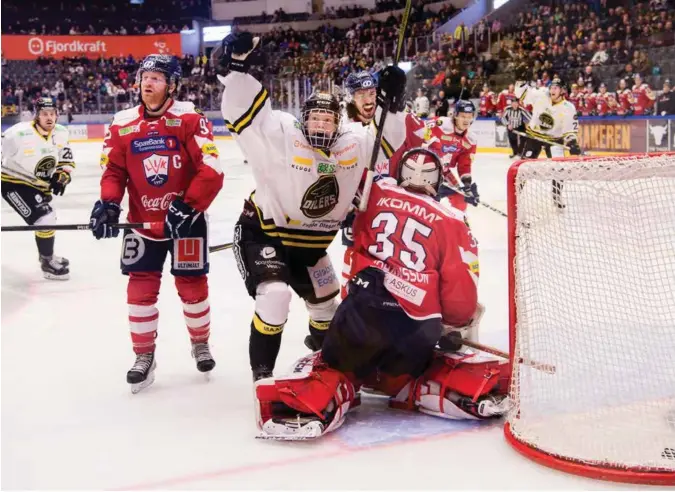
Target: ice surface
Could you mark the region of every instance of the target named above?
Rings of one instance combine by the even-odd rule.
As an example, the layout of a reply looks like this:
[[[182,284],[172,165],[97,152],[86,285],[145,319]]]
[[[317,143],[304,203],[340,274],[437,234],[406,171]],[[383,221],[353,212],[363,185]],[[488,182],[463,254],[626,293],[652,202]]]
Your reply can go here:
[[[217,366],[208,383],[194,368],[180,303],[167,269],[159,300],[160,320],[155,384],[138,395],[132,395],[124,378],[134,359],[127,327],[126,280],[119,272],[120,239],[96,241],[88,232],[58,232],[55,252],[71,260],[71,280],[63,283],[42,279],[32,233],[2,233],[2,487],[6,489],[182,489],[275,488],[279,489],[364,488],[398,489],[409,488],[607,489],[623,487],[570,476],[543,468],[518,455],[503,441],[501,425],[447,421],[388,409],[382,398],[364,398],[364,405],[349,416],[343,428],[320,442],[286,443],[255,440],[251,377],[248,362],[248,338],[253,302],[246,293],[230,250],[211,255],[210,294],[212,314],[212,347]],[[480,298],[488,308],[482,324],[481,341],[507,349],[506,220],[483,207],[471,209],[471,224],[480,243]],[[229,241],[244,199],[253,188],[251,173],[234,141],[218,141],[226,171],[225,187],[211,208],[212,244]],[[60,223],[86,223],[98,192],[100,142],[76,144],[77,172],[64,197],[54,199]],[[488,154],[477,157],[474,174],[484,200],[505,210],[505,175],[510,161],[504,155]],[[307,331],[307,318],[303,303],[294,297],[277,367],[283,369],[306,351],[302,343]],[[2,225],[22,224],[19,217],[3,202]],[[342,248],[337,241],[330,249],[337,272],[341,269]]]

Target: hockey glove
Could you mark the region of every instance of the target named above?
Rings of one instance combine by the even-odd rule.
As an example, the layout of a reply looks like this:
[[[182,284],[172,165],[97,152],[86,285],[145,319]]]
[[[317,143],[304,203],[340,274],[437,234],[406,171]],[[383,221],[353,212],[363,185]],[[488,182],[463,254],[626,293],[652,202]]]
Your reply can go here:
[[[571,139],[569,139],[566,143],[568,146],[570,155],[582,155],[582,151],[575,137]]]
[[[195,219],[199,216],[200,212],[187,205],[182,199],[176,199],[171,202],[165,219],[164,228],[165,237],[175,239],[185,238],[189,235],[191,227]]]
[[[479,202],[479,196],[476,183],[473,183],[471,176],[467,175],[461,177],[462,186],[459,189],[464,193],[466,202],[474,206],[477,206]]]
[[[401,69],[395,66],[386,66],[380,73],[377,94],[377,103],[382,107],[388,106],[390,112],[395,113],[403,109],[405,103],[404,99],[405,93],[406,81],[407,81],[405,72]]]
[[[248,32],[242,32],[240,33],[232,33],[223,39],[220,47],[215,50],[212,56],[213,60],[213,66],[216,67],[216,72],[221,75],[226,75],[229,70],[247,73],[251,65],[265,65],[264,55],[259,46],[260,38],[254,36]]]
[[[120,230],[115,227],[110,227],[111,224],[118,224],[121,211],[120,205],[112,202],[98,200],[95,204],[91,213],[90,220],[90,225],[93,234],[96,239],[118,237]]]
[[[72,179],[69,172],[62,169],[57,169],[52,175],[50,182],[50,189],[54,195],[63,195],[66,187],[71,181]]]

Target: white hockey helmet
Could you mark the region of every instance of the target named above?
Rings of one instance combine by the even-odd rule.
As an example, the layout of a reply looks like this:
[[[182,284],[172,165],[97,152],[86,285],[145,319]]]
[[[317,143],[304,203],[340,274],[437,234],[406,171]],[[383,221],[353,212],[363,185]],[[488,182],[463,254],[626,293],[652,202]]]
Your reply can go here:
[[[401,157],[399,161],[397,181],[400,186],[407,189],[412,192],[423,193],[433,196],[437,194],[442,183],[442,164],[440,158],[432,151],[426,148],[416,147],[405,152]]]

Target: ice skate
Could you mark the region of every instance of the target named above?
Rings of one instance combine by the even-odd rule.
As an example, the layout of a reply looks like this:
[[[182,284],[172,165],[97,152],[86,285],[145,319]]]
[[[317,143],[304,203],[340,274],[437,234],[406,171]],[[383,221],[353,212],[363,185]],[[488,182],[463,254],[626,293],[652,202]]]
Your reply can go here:
[[[215,367],[216,363],[211,354],[210,349],[208,343],[195,343],[192,347],[192,355],[195,360],[198,371],[202,372],[207,374]]]
[[[40,256],[41,267],[44,278],[52,280],[69,280],[69,269],[67,264],[60,263],[58,260],[59,257],[54,256],[48,257],[44,256]]]
[[[155,378],[154,372],[156,367],[154,352],[137,354],[135,363],[127,373],[127,381],[131,386],[131,391],[134,395],[153,383]]]

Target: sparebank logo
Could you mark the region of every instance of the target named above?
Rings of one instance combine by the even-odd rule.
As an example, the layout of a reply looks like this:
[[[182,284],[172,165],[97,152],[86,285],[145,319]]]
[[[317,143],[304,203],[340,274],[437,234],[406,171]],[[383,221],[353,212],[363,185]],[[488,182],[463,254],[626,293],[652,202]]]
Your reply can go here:
[[[31,54],[36,55],[41,55],[44,51],[44,42],[39,38],[34,37],[28,40],[28,49]]]

